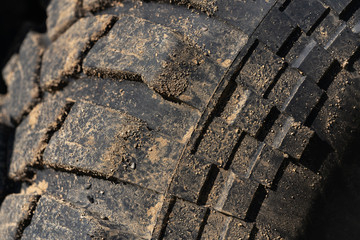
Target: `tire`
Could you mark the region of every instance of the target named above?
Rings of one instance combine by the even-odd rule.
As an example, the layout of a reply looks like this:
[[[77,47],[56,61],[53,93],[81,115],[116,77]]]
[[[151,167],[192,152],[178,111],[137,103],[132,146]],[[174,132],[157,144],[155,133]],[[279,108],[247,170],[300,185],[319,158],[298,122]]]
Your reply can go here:
[[[0,196],[3,200],[0,211],[0,236],[4,239],[301,239],[309,224],[309,218],[331,172],[346,152],[346,147],[359,129],[360,117],[359,55],[360,51],[359,24],[360,13],[358,1],[309,0],[227,1],[204,0],[170,1],[52,0],[48,6],[47,34],[29,32],[18,53],[13,56],[2,71],[9,92],[1,98],[0,177]],[[6,187],[10,180],[21,184],[21,190],[17,192]]]

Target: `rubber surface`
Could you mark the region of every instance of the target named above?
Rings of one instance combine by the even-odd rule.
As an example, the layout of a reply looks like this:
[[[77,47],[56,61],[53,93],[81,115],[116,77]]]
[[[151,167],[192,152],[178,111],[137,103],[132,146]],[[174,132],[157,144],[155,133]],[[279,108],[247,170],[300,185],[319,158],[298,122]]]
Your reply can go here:
[[[268,1],[229,1],[221,0],[155,1],[65,0],[51,2],[48,7],[47,34],[29,32],[17,55],[13,56],[2,72],[9,91],[1,100],[0,170],[8,173],[9,178],[22,183],[21,192],[5,196],[6,179],[0,178],[0,196],[4,198],[0,212],[0,235],[8,239],[295,239],[301,235],[316,198],[320,195],[324,181],[335,164],[330,159],[339,159],[360,123],[359,104],[359,5],[357,1],[304,0]]]

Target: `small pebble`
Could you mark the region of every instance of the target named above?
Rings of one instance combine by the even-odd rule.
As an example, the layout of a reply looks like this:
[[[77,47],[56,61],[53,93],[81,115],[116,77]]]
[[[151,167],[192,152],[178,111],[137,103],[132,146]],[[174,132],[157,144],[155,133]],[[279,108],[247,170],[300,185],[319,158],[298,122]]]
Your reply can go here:
[[[136,164],[134,162],[132,163],[131,163],[130,167],[131,169],[135,169],[136,168]]]

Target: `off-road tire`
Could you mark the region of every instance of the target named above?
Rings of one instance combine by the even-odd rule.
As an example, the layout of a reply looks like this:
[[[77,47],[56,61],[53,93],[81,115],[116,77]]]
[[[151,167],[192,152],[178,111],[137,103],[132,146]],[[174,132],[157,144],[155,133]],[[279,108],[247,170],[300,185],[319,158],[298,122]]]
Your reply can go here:
[[[1,97],[0,154],[0,196],[2,200],[0,212],[0,239],[293,239],[301,237],[314,201],[320,194],[325,180],[351,140],[353,132],[359,131],[360,9],[358,0],[272,0],[250,1],[222,0],[117,1],[105,0],[52,0],[47,9],[47,34],[29,32],[18,53],[11,58],[2,72],[9,92]],[[21,191],[14,190],[14,183],[21,183]]]

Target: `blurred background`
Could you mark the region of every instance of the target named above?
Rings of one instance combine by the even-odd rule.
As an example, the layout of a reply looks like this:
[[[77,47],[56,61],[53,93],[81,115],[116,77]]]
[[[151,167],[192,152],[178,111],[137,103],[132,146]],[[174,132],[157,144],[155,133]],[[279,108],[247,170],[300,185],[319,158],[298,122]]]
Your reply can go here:
[[[20,44],[29,30],[33,30],[39,32],[46,32],[46,27],[45,23],[46,19],[46,7],[49,1],[50,0],[12,0],[8,1],[2,1],[0,9],[0,68],[1,70],[13,53],[17,52]],[[6,87],[0,73],[0,93],[6,93]]]

